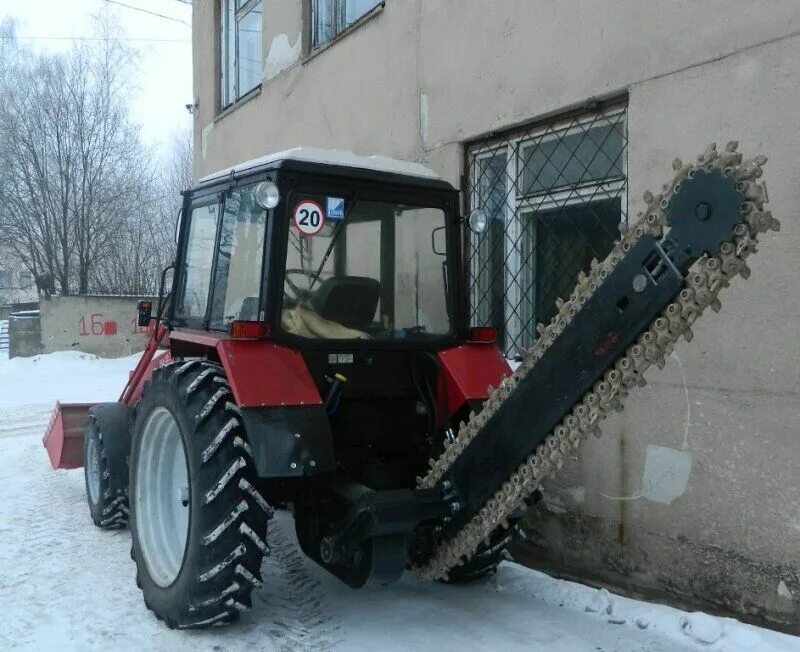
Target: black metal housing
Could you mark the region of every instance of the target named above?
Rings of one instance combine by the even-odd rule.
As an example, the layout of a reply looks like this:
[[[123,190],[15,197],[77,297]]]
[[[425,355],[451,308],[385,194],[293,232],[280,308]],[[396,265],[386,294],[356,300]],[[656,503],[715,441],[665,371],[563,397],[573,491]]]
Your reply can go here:
[[[719,172],[701,171],[685,182],[669,204],[667,215],[670,231],[660,242],[650,235],[643,236],[596,291],[537,363],[534,373],[525,377],[456,460],[443,479],[456,488],[461,509],[446,527],[450,535],[462,527],[484,504],[511,474],[536,448],[581,398],[647,326],[669,304],[682,288],[684,275],[701,254],[716,254],[722,242],[731,238],[734,226],[742,220],[743,197],[732,179]]]

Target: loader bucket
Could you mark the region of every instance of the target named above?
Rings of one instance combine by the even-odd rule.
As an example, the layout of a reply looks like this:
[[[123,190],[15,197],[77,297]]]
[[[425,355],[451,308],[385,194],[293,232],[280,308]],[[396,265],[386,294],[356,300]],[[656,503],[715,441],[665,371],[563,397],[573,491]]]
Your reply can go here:
[[[47,450],[53,469],[71,469],[83,467],[83,455],[84,433],[88,421],[89,411],[95,404],[83,403],[63,404],[58,402],[43,439],[43,445]]]

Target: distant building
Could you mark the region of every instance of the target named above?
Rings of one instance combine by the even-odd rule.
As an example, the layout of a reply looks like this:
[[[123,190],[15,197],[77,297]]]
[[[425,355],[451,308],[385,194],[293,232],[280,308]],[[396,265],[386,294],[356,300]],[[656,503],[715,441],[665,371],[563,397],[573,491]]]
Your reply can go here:
[[[0,305],[34,302],[38,300],[38,293],[35,280],[31,272],[23,267],[17,262],[7,256],[1,256],[0,261]]]
[[[636,217],[645,188],[656,192],[671,178],[673,157],[692,158],[711,141],[739,140],[741,151],[770,156],[765,175],[775,216],[784,218],[784,233],[766,236],[752,264],[753,278],[724,293],[722,314],[701,319],[692,345],[681,344],[663,372],[650,376],[650,385],[630,397],[626,411],[606,422],[604,439],[588,443],[579,461],[548,486],[546,506],[529,516],[528,562],[657,597],[678,595],[682,601],[783,624],[800,622],[800,559],[796,542],[800,529],[797,365],[800,361],[797,262],[800,234],[794,219],[800,200],[800,137],[795,108],[800,98],[800,9],[796,1],[704,3],[625,0],[613,3],[592,2],[433,0],[202,0],[193,3],[195,177],[271,152],[298,146],[337,148],[425,163],[462,190],[463,213],[484,210],[490,227],[468,243],[472,321],[501,327],[503,348],[510,356],[532,344],[536,322],[549,320],[555,299],[570,291],[578,271],[610,250],[622,224]]]

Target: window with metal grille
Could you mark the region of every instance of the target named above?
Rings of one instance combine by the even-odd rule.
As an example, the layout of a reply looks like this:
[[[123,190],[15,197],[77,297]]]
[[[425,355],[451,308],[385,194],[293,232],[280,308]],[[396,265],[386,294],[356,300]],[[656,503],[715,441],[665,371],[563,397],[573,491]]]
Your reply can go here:
[[[567,299],[581,270],[588,272],[592,259],[603,260],[619,237],[619,225],[627,220],[626,143],[626,106],[617,104],[592,112],[577,113],[545,124],[537,124],[470,144],[467,148],[468,213],[479,209],[487,215],[487,227],[481,234],[469,233],[469,272],[472,325],[497,325],[504,351],[511,357],[535,343],[537,322],[548,323],[556,312],[556,298]]]
[[[221,28],[221,67],[221,108],[226,108],[260,85],[263,65],[262,44],[262,29],[263,13],[262,0],[221,0],[220,8]]]

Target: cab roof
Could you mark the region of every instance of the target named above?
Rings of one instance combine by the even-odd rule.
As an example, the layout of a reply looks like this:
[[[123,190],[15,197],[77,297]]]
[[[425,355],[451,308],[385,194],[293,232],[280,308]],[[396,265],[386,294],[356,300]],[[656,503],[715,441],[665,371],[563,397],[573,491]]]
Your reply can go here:
[[[428,183],[438,181],[445,184],[436,173],[422,164],[403,161],[383,156],[362,156],[343,150],[297,147],[257,158],[217,171],[198,180],[195,186],[203,186],[216,181],[222,181],[228,177],[257,172],[263,169],[280,167],[305,168],[324,166],[335,169],[347,169],[383,173],[413,177]],[[299,162],[299,166],[291,164]]]

